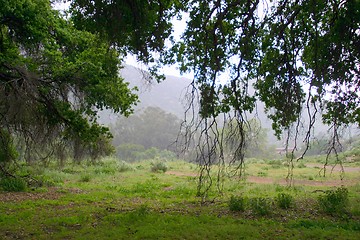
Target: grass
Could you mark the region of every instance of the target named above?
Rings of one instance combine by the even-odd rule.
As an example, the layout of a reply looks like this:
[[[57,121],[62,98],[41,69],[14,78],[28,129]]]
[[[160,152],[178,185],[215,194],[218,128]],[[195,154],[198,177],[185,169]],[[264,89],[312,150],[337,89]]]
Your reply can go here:
[[[0,239],[165,239],[358,239],[360,234],[360,184],[348,186],[347,219],[322,210],[317,200],[331,191],[337,193],[337,188],[326,186],[298,186],[290,188],[280,184],[256,184],[233,178],[224,181],[224,194],[220,196],[215,193],[215,187],[210,195],[217,197],[202,205],[200,199],[196,197],[196,166],[191,164],[179,161],[166,161],[167,172],[158,171],[152,172],[153,161],[147,161],[130,164],[107,158],[99,166],[69,165],[62,169],[42,169],[37,177],[53,183],[50,187],[44,187],[23,193],[12,193],[0,192]],[[279,180],[285,177],[288,169],[284,164],[261,162],[247,164],[247,175]],[[316,176],[318,169],[300,166],[302,168],[296,168],[295,178],[300,178],[301,174],[305,176]],[[359,176],[352,173],[347,176],[354,181],[359,181]],[[333,176],[327,176],[323,181],[337,179]],[[258,176],[260,172],[266,172],[268,176]]]
[[[26,190],[27,186],[26,187],[26,183],[23,179],[19,178],[9,177],[5,177],[1,179],[0,180],[0,189],[10,192],[21,192]]]
[[[276,201],[279,207],[283,209],[287,209],[291,207],[294,201],[292,195],[285,193],[279,193],[276,198]]]

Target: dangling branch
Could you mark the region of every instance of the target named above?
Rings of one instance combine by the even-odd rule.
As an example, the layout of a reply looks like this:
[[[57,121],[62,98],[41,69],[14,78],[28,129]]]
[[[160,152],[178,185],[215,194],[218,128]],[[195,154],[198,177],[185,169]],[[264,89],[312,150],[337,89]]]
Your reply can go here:
[[[339,153],[338,155],[339,149],[341,152],[342,147],[339,136],[339,127],[336,122],[335,120],[329,130],[329,131],[332,130],[332,134],[330,138],[329,145],[326,156],[325,162],[323,167],[319,172],[320,176],[322,171],[323,173],[323,177],[327,176],[326,175],[326,168],[329,164],[329,160],[331,156],[332,152],[333,154],[334,152],[336,161],[332,168],[331,173],[332,173],[335,167],[339,164],[341,168],[340,175],[341,180],[343,180],[345,172],[343,166],[342,161],[339,157]]]

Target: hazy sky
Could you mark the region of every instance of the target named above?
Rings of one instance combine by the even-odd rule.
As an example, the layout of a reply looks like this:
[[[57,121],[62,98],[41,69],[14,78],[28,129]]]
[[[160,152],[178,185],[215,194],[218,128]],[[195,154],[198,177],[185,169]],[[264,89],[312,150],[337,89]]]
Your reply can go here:
[[[186,22],[188,18],[185,15],[181,21],[176,19],[175,17],[173,20],[174,30],[172,35],[174,36],[175,40],[180,40],[181,33],[182,34],[185,30],[186,26]],[[179,70],[176,65],[172,65],[174,66],[166,66],[162,68],[161,72],[165,74],[166,75],[170,75],[179,77],[183,77],[191,79],[193,78],[193,73],[188,73],[181,75]],[[147,69],[142,64],[137,62],[135,56],[131,55],[128,55],[125,60],[126,64],[132,65],[140,68]]]

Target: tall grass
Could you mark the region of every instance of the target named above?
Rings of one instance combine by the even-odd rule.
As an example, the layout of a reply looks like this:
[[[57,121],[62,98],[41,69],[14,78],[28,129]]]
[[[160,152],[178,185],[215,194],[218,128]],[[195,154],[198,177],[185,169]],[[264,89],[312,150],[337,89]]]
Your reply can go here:
[[[0,187],[3,191],[12,192],[21,192],[26,190],[27,186],[26,182],[21,178],[9,177],[5,177],[1,179],[0,180]]]
[[[279,193],[276,198],[277,205],[281,208],[284,209],[288,209],[292,206],[294,201],[293,197],[289,194],[285,193]]]
[[[241,212],[245,211],[246,203],[246,199],[242,196],[231,196],[231,197],[228,204],[229,208],[230,211]]]
[[[347,214],[349,204],[348,189],[343,187],[341,187],[334,190],[328,190],[322,195],[318,198],[318,202],[321,209],[322,210],[326,213],[330,214],[331,215],[343,215]]]

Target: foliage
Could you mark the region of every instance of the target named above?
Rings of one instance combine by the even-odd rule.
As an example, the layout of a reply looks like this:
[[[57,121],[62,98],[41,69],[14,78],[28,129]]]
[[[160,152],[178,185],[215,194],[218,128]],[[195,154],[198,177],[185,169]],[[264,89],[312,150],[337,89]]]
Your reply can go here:
[[[308,146],[316,117],[321,114],[323,122],[333,127],[333,140],[338,139],[338,130],[341,125],[360,124],[359,80],[360,38],[359,28],[360,4],[359,0],[289,1],[210,0],[206,1],[161,0],[155,1],[140,0],[130,1],[126,0],[112,1],[69,0],[70,8],[66,16],[52,9],[49,0],[0,0],[0,129],[5,129],[19,141],[20,155],[29,162],[42,159],[52,153],[60,155],[66,147],[78,163],[85,154],[97,157],[110,149],[101,148],[98,141],[107,140],[111,137],[107,128],[98,124],[96,120],[97,111],[108,108],[119,114],[130,115],[137,98],[118,74],[122,58],[129,53],[136,55],[137,59],[149,65],[150,75],[163,79],[157,70],[163,64],[178,64],[181,72],[193,71],[194,78],[189,90],[186,118],[182,126],[185,130],[186,146],[196,146],[198,162],[204,167],[201,172],[208,172],[215,158],[220,165],[225,163],[219,120],[220,115],[226,121],[233,118],[239,123],[236,128],[241,137],[235,150],[232,163],[237,164],[239,170],[243,169],[246,146],[245,138],[247,115],[256,111],[257,101],[263,102],[277,136],[293,127],[298,134],[301,116],[305,113],[308,118],[308,129],[305,141]],[[180,19],[186,15],[186,26],[181,38],[177,40],[172,36],[173,26],[171,22],[175,16]],[[192,133],[199,140],[197,144],[189,143],[193,139]],[[151,141],[141,145],[147,148],[153,147]],[[255,85],[255,91],[250,91],[250,85]],[[172,43],[172,48],[168,48],[166,42]],[[198,119],[195,115],[196,111],[201,115]],[[331,150],[338,151],[334,146]]]
[[[320,137],[322,138],[312,140],[310,143],[308,151],[305,153],[310,156],[312,155],[315,155],[326,154],[328,144],[328,140],[324,139],[324,137]]]
[[[142,145],[134,144],[130,144],[125,143],[118,146],[117,151],[117,157],[127,162],[130,162],[146,160],[157,158],[168,160],[171,160],[176,159],[176,155],[172,151],[164,150],[160,150],[154,147],[145,150],[145,149]]]
[[[90,174],[86,173],[85,173],[81,175],[79,181],[82,182],[90,182],[92,177],[91,176]]]
[[[327,186],[299,186],[289,190],[286,186],[274,184],[239,184],[239,180],[235,178],[225,181],[224,190],[231,188],[233,196],[251,201],[250,198],[267,196],[272,200],[280,191],[296,195],[296,205],[286,210],[271,206],[271,214],[263,216],[252,210],[250,204],[246,204],[244,212],[233,212],[229,210],[230,195],[216,196],[215,200],[202,205],[196,196],[195,165],[180,161],[167,162],[169,168],[180,175],[156,174],[149,171],[150,161],[137,162],[130,165],[135,169],[130,172],[121,172],[117,171],[113,174],[95,174],[95,169],[104,165],[116,168],[119,159],[109,157],[97,162],[97,165],[89,164],[67,164],[66,169],[72,168],[72,173],[63,173],[56,164],[50,164],[42,169],[38,169],[33,165],[28,167],[30,172],[36,172],[52,178],[60,178],[64,181],[61,186],[38,189],[22,194],[0,192],[0,238],[52,239],[120,239],[126,238],[143,239],[229,239],[245,238],[264,239],[275,236],[281,239],[334,239],[357,239],[360,231],[359,212],[359,184],[348,188],[349,194],[349,217],[345,220],[340,216],[331,216],[318,211],[316,195],[308,193],[315,189],[328,190]],[[86,173],[91,176],[91,181],[86,183],[79,181],[81,175]],[[250,176],[256,175],[256,164],[248,164]],[[351,182],[358,179],[358,174],[350,172],[347,176]],[[318,169],[310,169],[315,175]],[[22,231],[12,231],[19,228]],[[325,180],[332,179],[328,176]]]
[[[166,163],[161,161],[158,161],[151,163],[151,171],[154,172],[161,172],[165,173],[168,169],[168,167]]]
[[[283,165],[282,161],[280,160],[269,160],[268,163],[271,167],[277,169],[277,168],[281,168]]]
[[[343,187],[341,187],[334,190],[327,190],[324,195],[319,196],[318,201],[318,203],[322,211],[329,214],[334,215],[340,216],[346,214],[348,209],[349,199],[348,192],[347,188]]]
[[[178,132],[180,128],[180,119],[178,119],[176,115],[166,112],[156,107],[148,107],[139,113],[140,114],[133,115],[127,118],[119,118],[115,124],[111,128],[112,132],[114,135],[113,143],[115,147],[125,144],[135,144],[142,145],[146,149],[154,147],[163,150],[168,149],[171,145],[176,140]]]
[[[21,178],[7,177],[0,179],[0,187],[3,191],[14,192],[22,192],[26,190],[27,186],[26,182]]]
[[[8,131],[4,129],[0,129],[0,170],[1,170],[5,169],[6,165],[15,160],[18,156],[18,154],[13,143],[13,141],[12,137]]]
[[[197,129],[202,135],[195,144],[203,167],[210,168],[213,157],[208,155],[220,156],[219,165],[226,163],[223,159],[222,133],[219,129],[221,118],[225,122],[236,121],[238,134],[241,138],[233,152],[234,160],[229,163],[238,165],[239,172],[243,169],[246,150],[246,127],[249,115],[257,111],[257,104],[264,104],[267,115],[272,121],[272,128],[279,139],[284,132],[294,136],[298,141],[300,127],[306,117],[305,129],[306,133],[305,142],[308,146],[317,119],[321,116],[323,122],[333,128],[332,138],[336,141],[339,126],[353,124],[360,125],[360,93],[359,89],[360,33],[360,4],[359,0],[341,1],[251,1],[243,0],[235,1],[215,0],[205,1],[193,0],[184,2],[184,10],[189,16],[186,27],[181,39],[173,46],[172,60],[178,62],[183,72],[193,71],[194,76],[188,109],[188,120],[183,129],[191,129],[188,133],[194,133],[193,128]],[[193,117],[194,110],[199,112],[200,118]],[[250,89],[251,84],[255,87],[254,91]]]
[[[122,160],[132,162],[138,159],[138,154],[144,152],[145,150],[145,149],[142,145],[134,144],[128,143],[130,144],[122,144],[117,147],[117,157]]]
[[[238,147],[239,142],[243,141],[245,142],[244,147],[245,156],[248,158],[268,158],[272,156],[271,152],[275,153],[275,149],[271,149],[267,141],[267,130],[262,128],[261,124],[257,119],[253,118],[248,121],[243,127],[243,132],[237,130],[242,126],[239,126],[240,123],[234,119],[230,122],[224,125],[223,131],[225,143],[224,145],[225,153],[232,156]]]
[[[293,199],[292,195],[285,193],[279,193],[276,198],[276,201],[279,207],[283,209],[287,209],[291,207],[294,201],[294,197]]]
[[[269,215],[271,211],[271,202],[269,198],[261,197],[250,198],[249,201],[251,210],[256,214],[262,216]]]
[[[134,54],[142,61],[148,64],[154,63],[156,54],[164,55],[165,44],[165,40],[169,38],[172,31],[171,19],[176,14],[179,7],[179,1],[166,0],[154,1],[139,0],[133,1],[86,1],[76,1],[71,1],[70,11],[72,20],[77,28],[87,30],[94,33],[98,33],[106,39],[114,44],[123,51]],[[150,68],[150,72],[156,73],[155,69]]]
[[[36,175],[35,180],[36,181],[32,182],[31,187],[48,187],[59,186],[63,184],[67,176],[67,174],[63,172],[58,172],[60,171],[47,169],[44,172],[35,174],[34,173],[31,175]]]
[[[232,211],[239,212],[243,212],[245,210],[245,206],[246,202],[244,197],[242,196],[231,196],[229,202],[228,201],[229,210]]]
[[[357,66],[360,57],[358,32],[360,11],[360,3],[356,0],[343,2],[339,1],[281,1],[266,3],[259,1],[211,1],[203,2],[194,0],[185,5],[185,11],[191,16],[181,40],[173,48],[184,72],[196,68],[195,79],[201,92],[200,112],[203,117],[209,117],[235,109],[241,118],[243,112],[255,110],[255,99],[260,99],[268,110],[268,115],[273,121],[273,127],[279,137],[281,130],[289,128],[301,115],[302,104],[309,98],[308,105],[322,106],[324,110],[323,119],[325,123],[334,123],[335,118],[338,124],[359,123],[359,94],[357,84],[359,73]],[[227,73],[226,83],[218,87],[215,83],[223,73]],[[248,85],[255,79],[256,93],[248,93]],[[308,97],[304,91],[304,84],[309,84]],[[326,93],[333,97],[324,99]]]
[[[128,163],[123,161],[119,161],[117,168],[118,171],[121,172],[131,171],[134,170],[132,165],[131,165]]]
[[[19,141],[18,146],[24,145],[22,154],[28,162],[36,159],[38,155],[47,156],[51,153],[56,154],[55,148],[63,146],[74,149],[74,157],[80,160],[82,153],[89,151],[96,157],[103,152],[108,153],[106,148],[102,151],[99,147],[111,137],[107,128],[98,124],[96,120],[96,111],[108,108],[117,113],[128,115],[132,112],[131,106],[137,101],[137,97],[130,90],[128,86],[118,75],[121,58],[115,48],[97,34],[93,34],[75,27],[72,21],[51,8],[50,1],[46,0],[24,0],[8,1],[0,0],[0,14],[1,18],[0,33],[0,92],[1,114],[0,125],[1,129],[6,128],[11,135],[15,135]]]

